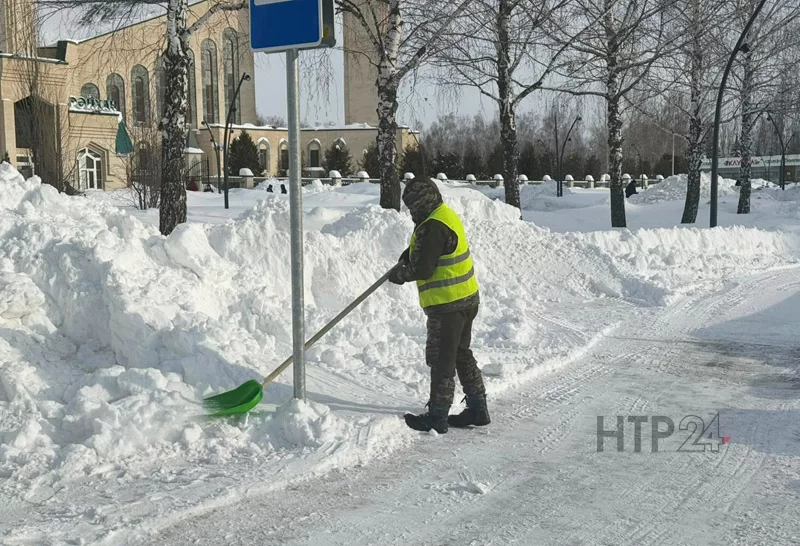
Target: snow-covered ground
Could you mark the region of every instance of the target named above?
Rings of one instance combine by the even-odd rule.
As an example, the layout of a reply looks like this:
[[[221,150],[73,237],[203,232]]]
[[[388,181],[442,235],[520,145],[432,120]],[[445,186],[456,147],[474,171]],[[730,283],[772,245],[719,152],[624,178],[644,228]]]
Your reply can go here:
[[[238,542],[228,521],[278,521],[288,485],[294,501],[325,515],[341,486],[335,476],[359,466],[369,473],[390,467],[412,479],[420,463],[416,450],[435,455],[426,476],[437,474],[450,453],[482,443],[482,457],[526,457],[529,486],[536,489],[538,463],[552,492],[560,479],[518,434],[531,432],[553,447],[566,438],[585,443],[593,438],[569,436],[536,420],[542,408],[573,424],[579,415],[568,402],[592,398],[591,410],[613,416],[618,409],[605,380],[617,376],[622,388],[633,391],[641,384],[669,399],[670,374],[681,374],[661,349],[698,336],[697,310],[752,277],[783,287],[769,302],[795,296],[800,243],[796,228],[799,191],[766,189],[754,192],[754,214],[744,219],[746,227],[678,228],[683,199],[668,192],[628,202],[629,226],[660,229],[608,230],[607,190],[566,190],[563,198],[546,197],[547,187],[523,187],[523,216],[497,199],[499,190],[443,185],[444,198],[464,217],[481,286],[482,306],[474,334],[475,350],[497,409],[494,426],[472,439],[459,430],[439,440],[407,430],[399,417],[406,410],[419,410],[427,398],[427,369],[422,358],[426,328],[412,287],[386,285],[308,352],[308,403],[293,402],[289,370],[265,391],[265,403],[247,417],[209,421],[202,417],[202,397],[268,374],[291,352],[288,197],[259,190],[232,190],[227,212],[219,194],[189,192],[189,221],[166,239],[157,234],[157,213],[133,211],[124,192],[68,198],[35,180],[24,181],[6,164],[0,166],[0,477],[0,536],[6,544],[255,543],[256,533]],[[316,330],[392,265],[406,245],[413,224],[408,215],[378,208],[378,186],[357,184],[339,189],[314,185],[304,190],[307,330]],[[467,476],[459,482],[406,483],[398,491],[395,528],[439,496],[462,497],[477,493],[520,494],[483,478]],[[736,224],[734,191],[722,198],[721,224]],[[657,336],[664,327],[662,344],[619,342],[618,336]],[[797,478],[799,449],[784,453],[783,469]],[[740,408],[750,402],[719,392],[713,398],[726,407]],[[598,464],[620,464],[627,473],[636,472],[635,460],[622,456]],[[583,451],[568,459],[577,467],[598,462]],[[633,402],[629,412],[653,413],[660,408]],[[441,543],[417,531],[408,544]],[[356,502],[346,516],[371,521]],[[790,347],[789,329],[778,329],[776,339]],[[671,410],[690,411],[690,395]],[[532,396],[526,410],[517,408],[520,396]],[[326,497],[303,483],[324,484]],[[551,458],[563,458],[570,452],[554,447]],[[742,374],[756,373],[757,357]],[[586,429],[584,417],[568,431]],[[616,511],[634,507],[621,498]],[[404,496],[418,508],[404,511]],[[779,320],[797,320],[787,309]],[[372,536],[373,544],[395,541]],[[535,525],[552,533],[544,519]],[[591,494],[599,484],[584,482]]]

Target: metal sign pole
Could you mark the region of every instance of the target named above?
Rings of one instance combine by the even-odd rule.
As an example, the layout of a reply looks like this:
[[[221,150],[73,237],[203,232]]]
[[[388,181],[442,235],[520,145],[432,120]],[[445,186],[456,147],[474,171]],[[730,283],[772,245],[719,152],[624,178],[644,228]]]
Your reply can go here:
[[[293,346],[294,364],[294,398],[305,400],[304,322],[304,290],[303,257],[302,204],[301,161],[299,114],[299,98],[298,49],[291,49],[286,52],[287,76],[288,129],[290,162],[290,189],[289,193],[290,209],[292,304]]]

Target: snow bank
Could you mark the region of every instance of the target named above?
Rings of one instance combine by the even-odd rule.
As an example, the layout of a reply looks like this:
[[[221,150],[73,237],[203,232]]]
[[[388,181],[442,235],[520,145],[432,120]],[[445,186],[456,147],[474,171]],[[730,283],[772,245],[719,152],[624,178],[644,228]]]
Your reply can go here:
[[[595,247],[599,253],[610,258],[619,276],[638,279],[646,289],[638,294],[634,289],[624,294],[630,299],[660,305],[668,304],[675,296],[687,293],[709,282],[719,284],[736,275],[744,275],[753,270],[762,270],[798,262],[800,258],[800,239],[788,233],[740,227],[710,229],[684,228],[596,232],[581,234],[569,234],[565,237]]]
[[[561,210],[585,208],[603,204],[608,202],[608,190],[577,190],[569,188],[565,182],[563,186],[563,197],[557,197],[557,183],[553,181],[547,181],[539,184],[522,185],[519,187],[520,193],[520,203],[522,211],[551,212]],[[496,200],[505,201],[505,190],[501,188],[481,188],[480,191],[490,198]]]
[[[217,224],[192,223],[180,226],[166,239],[152,226],[100,199],[64,196],[35,179],[25,181],[10,166],[0,164],[0,462],[0,492],[15,499],[41,495],[40,487],[114,470],[125,473],[178,459],[202,466],[246,459],[256,468],[277,472],[305,456],[317,466],[300,466],[300,473],[361,462],[386,454],[414,438],[398,418],[399,408],[419,408],[428,397],[428,369],[424,362],[425,321],[412,286],[385,285],[308,352],[310,403],[291,401],[290,372],[266,389],[265,402],[278,410],[254,412],[244,419],[202,421],[202,397],[266,375],[291,352],[289,207],[286,196],[243,190],[264,199],[237,218]],[[519,220],[519,211],[472,188],[441,185],[446,199],[463,218],[469,235],[481,289],[482,306],[473,337],[476,355],[486,371],[489,393],[498,394],[540,371],[572,359],[616,323],[625,320],[627,305],[662,305],[693,283],[718,280],[733,273],[794,263],[799,253],[792,235],[739,228],[712,230],[683,229],[560,235]],[[378,186],[363,184],[343,188],[309,187],[312,224],[305,236],[306,325],[311,334],[396,262],[414,228],[409,215],[377,207]],[[625,299],[628,304],[591,313],[586,306],[609,299]],[[202,204],[219,197],[197,194],[191,198]],[[549,191],[527,185],[522,194]]]
[[[199,402],[204,395],[268,373],[291,350],[288,288],[288,204],[280,200],[254,211],[237,223],[214,227],[195,224],[180,225],[167,239],[160,236],[156,229],[107,204],[92,199],[67,197],[34,179],[25,181],[5,164],[0,169],[0,411],[0,475],[4,494],[24,494],[36,480],[48,474],[52,480],[71,479],[107,466],[127,468],[148,459],[164,460],[178,456],[222,462],[247,453],[266,457],[277,450],[309,447],[364,435],[355,429],[380,430],[398,420],[371,416],[357,420],[334,417],[323,405],[314,405],[311,414],[284,407],[273,416],[255,416],[245,432],[220,422],[199,426],[193,419],[202,413]],[[355,291],[372,279],[368,269],[347,267],[335,248],[307,262],[311,275],[309,304],[329,297],[328,306],[308,316],[313,327],[351,296],[328,296],[327,283],[338,281],[331,273],[360,272],[350,276]],[[290,399],[283,389],[274,388],[270,400],[282,405]],[[324,240],[310,243],[324,250],[335,237],[319,235]]]
[[[650,204],[665,201],[685,200],[688,180],[688,174],[672,175],[659,183],[650,186],[646,189],[639,189],[637,194],[631,196],[628,201],[634,204]],[[739,192],[735,185],[736,181],[718,176],[718,195],[722,197]],[[701,173],[700,194],[701,199],[709,199],[711,188],[711,176],[707,173]]]

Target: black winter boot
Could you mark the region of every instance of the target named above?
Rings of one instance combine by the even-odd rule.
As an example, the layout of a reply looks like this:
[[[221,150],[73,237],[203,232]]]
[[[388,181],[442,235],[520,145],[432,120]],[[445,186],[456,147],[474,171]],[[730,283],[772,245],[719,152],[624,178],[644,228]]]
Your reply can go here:
[[[484,426],[490,424],[491,421],[487,407],[486,394],[477,396],[465,396],[467,408],[458,415],[450,415],[447,419],[448,425],[458,428],[464,428],[470,426]]]
[[[449,408],[444,408],[430,407],[428,412],[418,415],[408,413],[404,415],[406,424],[411,428],[418,431],[427,432],[432,429],[441,434],[447,433],[448,429],[448,414]]]

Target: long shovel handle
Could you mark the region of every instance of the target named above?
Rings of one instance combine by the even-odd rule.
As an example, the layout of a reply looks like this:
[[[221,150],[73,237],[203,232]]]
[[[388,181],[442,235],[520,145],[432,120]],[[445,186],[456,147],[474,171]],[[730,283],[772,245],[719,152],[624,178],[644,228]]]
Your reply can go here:
[[[308,350],[312,346],[322,337],[378,288],[385,283],[394,268],[393,267],[361,294],[318,332],[305,343],[304,350]],[[287,359],[262,382],[262,387],[264,387],[278,376],[293,363],[293,355]]]

